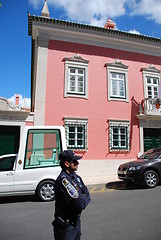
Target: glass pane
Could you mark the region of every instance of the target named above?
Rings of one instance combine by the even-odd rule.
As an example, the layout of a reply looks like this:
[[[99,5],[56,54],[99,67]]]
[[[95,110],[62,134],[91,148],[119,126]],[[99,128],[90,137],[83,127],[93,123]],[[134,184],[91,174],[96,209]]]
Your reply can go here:
[[[158,79],[156,78],[153,79],[153,84],[158,85]]]
[[[125,128],[120,128],[120,130],[121,134],[125,134]]]
[[[82,77],[78,77],[78,92],[83,93],[84,91],[84,78]]]
[[[69,140],[69,146],[75,146],[75,140]]]
[[[34,130],[29,130],[26,152],[25,161],[25,168],[31,168],[47,166],[51,166],[58,165],[59,163],[58,156],[59,158],[59,153],[62,151],[61,146],[61,141],[60,134],[59,130],[48,130],[44,129],[42,130],[36,129]]]
[[[74,68],[70,68],[70,73],[75,73],[76,70]]]
[[[70,89],[68,89],[72,92],[76,91],[75,90],[75,77],[74,76],[70,76]]]
[[[69,133],[69,139],[73,139],[72,138],[74,139],[75,137],[75,133]]]
[[[84,70],[82,69],[78,69],[78,74],[82,74],[83,75],[84,74]]]
[[[125,89],[124,82],[123,81],[119,81],[119,96],[120,96],[124,97],[125,95]]]
[[[147,83],[151,83],[151,78],[149,77],[147,77]]]
[[[82,147],[83,145],[83,140],[77,140],[77,147]]]
[[[117,81],[116,80],[112,80],[112,95],[115,96],[117,95]]]
[[[113,145],[114,147],[118,147],[119,145],[118,144],[118,140],[114,140],[116,141],[113,141]]]
[[[113,128],[113,134],[116,133],[118,134],[118,128]]]
[[[124,140],[121,140],[121,147],[125,147],[126,145]]]
[[[155,98],[158,97],[158,88],[156,87],[154,87],[154,96]]]
[[[111,78],[117,78],[117,74],[115,73],[111,73]]]
[[[148,87],[148,97],[151,98],[152,98],[152,89],[149,85]]]
[[[125,77],[124,78],[125,75],[121,73],[119,73],[118,76],[119,79],[124,79]]]
[[[75,132],[75,127],[73,126],[69,126],[69,132]]]
[[[12,157],[5,157],[1,159],[0,160],[0,171],[12,171],[13,169],[14,164],[16,157],[16,156]]]

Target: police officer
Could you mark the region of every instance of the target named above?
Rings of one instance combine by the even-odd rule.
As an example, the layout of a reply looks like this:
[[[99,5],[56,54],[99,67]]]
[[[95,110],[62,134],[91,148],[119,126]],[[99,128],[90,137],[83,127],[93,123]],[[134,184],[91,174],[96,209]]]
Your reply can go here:
[[[84,184],[80,176],[78,176],[75,172],[78,168],[79,162],[77,161],[83,157],[75,155],[72,150],[66,150],[59,154],[60,164],[62,170],[55,183],[55,218],[53,222],[54,232],[54,236],[55,240],[80,240],[81,234],[81,226],[80,217],[81,213],[87,206],[91,199],[90,198],[89,192],[87,188]]]

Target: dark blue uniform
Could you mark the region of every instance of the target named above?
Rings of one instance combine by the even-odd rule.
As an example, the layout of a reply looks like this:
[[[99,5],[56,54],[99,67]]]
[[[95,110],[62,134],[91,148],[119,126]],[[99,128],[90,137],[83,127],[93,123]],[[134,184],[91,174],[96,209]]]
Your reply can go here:
[[[79,176],[74,172],[70,174],[64,171],[62,171],[58,177],[55,183],[55,217],[54,232],[54,236],[56,240],[79,240],[80,238],[81,233],[80,224],[80,217],[82,210],[84,210],[90,201],[90,197],[89,192],[87,188],[84,184],[80,176]]]

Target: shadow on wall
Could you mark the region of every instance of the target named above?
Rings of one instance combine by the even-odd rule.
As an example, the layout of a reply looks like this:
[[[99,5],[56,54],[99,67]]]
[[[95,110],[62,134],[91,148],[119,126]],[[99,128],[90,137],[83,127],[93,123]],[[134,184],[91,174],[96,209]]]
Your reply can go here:
[[[136,125],[137,125],[139,129],[139,121],[136,116],[139,112],[139,102],[138,102],[134,99],[134,95],[131,99],[131,117],[130,132],[130,146],[131,146],[133,135],[133,126]]]

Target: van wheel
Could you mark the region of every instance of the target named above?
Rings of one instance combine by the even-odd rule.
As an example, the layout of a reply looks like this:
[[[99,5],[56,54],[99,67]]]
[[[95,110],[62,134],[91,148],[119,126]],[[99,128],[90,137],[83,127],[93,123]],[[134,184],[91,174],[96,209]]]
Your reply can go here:
[[[55,199],[55,195],[54,186],[55,185],[54,181],[48,180],[46,180],[42,182],[38,185],[36,192],[36,196],[37,196],[39,200],[44,201],[51,201]]]
[[[146,171],[144,174],[144,185],[149,188],[154,188],[158,185],[159,179],[157,173],[155,171],[149,170],[150,171]]]

